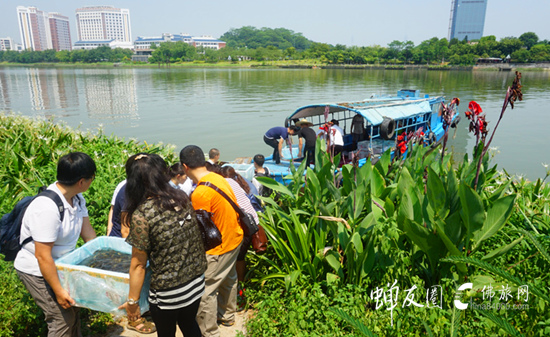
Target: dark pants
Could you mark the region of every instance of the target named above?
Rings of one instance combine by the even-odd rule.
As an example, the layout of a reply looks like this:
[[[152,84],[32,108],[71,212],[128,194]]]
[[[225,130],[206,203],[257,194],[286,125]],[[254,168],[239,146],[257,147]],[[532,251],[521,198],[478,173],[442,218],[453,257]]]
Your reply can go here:
[[[201,332],[199,326],[196,320],[196,317],[201,300],[200,298],[188,306],[174,310],[160,310],[157,305],[150,303],[150,311],[157,330],[157,337],[174,337],[176,334],[176,324],[177,324],[185,337],[201,337]]]
[[[304,150],[305,158],[307,165],[314,164],[315,162],[315,146],[311,147],[305,147]]]
[[[334,145],[334,156],[335,156],[343,151],[343,146],[341,145]]]
[[[273,139],[269,138],[264,135],[264,142],[268,145],[274,148],[273,155],[273,159],[277,165],[278,164],[280,163],[280,156],[278,148],[279,144],[279,140],[277,139]]]

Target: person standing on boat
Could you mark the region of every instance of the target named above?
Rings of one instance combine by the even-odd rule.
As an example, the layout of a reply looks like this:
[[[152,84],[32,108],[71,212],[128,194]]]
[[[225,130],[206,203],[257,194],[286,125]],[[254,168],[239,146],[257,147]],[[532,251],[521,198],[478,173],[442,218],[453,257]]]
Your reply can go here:
[[[360,114],[356,114],[353,119],[352,122],[351,130],[350,131],[352,135],[353,143],[356,145],[360,140],[361,142],[364,138],[364,133],[365,129],[364,124],[364,118]]]
[[[302,127],[298,133],[299,141],[299,152],[298,157],[302,157],[302,153],[304,154],[307,164],[314,164],[314,158],[316,139],[316,132],[310,128],[314,124],[305,119],[303,119],[297,122],[296,121],[296,126]],[[303,140],[305,139],[305,146],[302,151]]]
[[[274,149],[272,157],[276,164],[280,164],[280,154],[282,150],[283,144],[288,138],[288,137],[296,134],[301,129],[297,126],[292,126],[292,125],[286,128],[284,127],[274,127],[270,129],[265,133],[264,138],[265,143],[270,146]]]
[[[336,119],[332,119],[329,123],[331,124],[331,145],[333,146],[334,150],[334,154],[335,156],[343,151],[344,144],[343,137],[344,131],[339,127],[339,123]]]

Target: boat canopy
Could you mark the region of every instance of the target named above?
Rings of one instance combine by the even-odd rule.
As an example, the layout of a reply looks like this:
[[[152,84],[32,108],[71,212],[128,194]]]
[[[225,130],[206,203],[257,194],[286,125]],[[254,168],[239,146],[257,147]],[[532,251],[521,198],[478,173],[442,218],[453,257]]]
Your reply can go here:
[[[332,114],[347,111],[354,112],[362,116],[373,125],[380,125],[385,117],[397,120],[433,112],[430,103],[434,101],[434,97],[427,99],[409,100],[396,102],[396,101],[383,102],[379,101],[375,102],[367,101],[352,103],[333,103],[310,105],[302,107],[296,110],[288,119],[298,119],[316,116],[323,116],[325,112],[325,108],[329,106],[329,114]]]

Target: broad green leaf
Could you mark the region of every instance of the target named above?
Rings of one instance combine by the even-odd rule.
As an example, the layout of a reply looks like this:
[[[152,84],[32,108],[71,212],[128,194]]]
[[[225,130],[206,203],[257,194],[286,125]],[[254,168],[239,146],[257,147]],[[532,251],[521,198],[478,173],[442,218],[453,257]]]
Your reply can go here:
[[[339,260],[339,256],[337,252],[330,250],[325,256],[325,258],[328,263],[333,270],[339,274],[341,270],[342,267]]]
[[[403,194],[401,198],[401,201],[399,205],[398,218],[398,225],[402,225],[406,219],[411,221],[414,220],[414,210],[412,202],[409,196],[409,194]]]
[[[380,197],[383,192],[385,188],[385,181],[383,177],[377,169],[371,171],[370,177],[371,191],[373,196],[375,196]]]
[[[395,206],[391,199],[390,200],[387,196],[386,199],[384,203],[384,207],[389,218],[393,217],[393,215],[395,211]]]
[[[447,176],[447,198],[446,202],[447,202],[446,206],[450,213],[454,213],[460,207],[460,203],[458,193],[458,184],[454,169],[450,169]]]
[[[436,220],[435,225],[437,230],[437,234],[443,242],[446,248],[447,248],[451,255],[460,256],[462,255],[460,251],[459,250],[448,237],[445,232],[444,227],[444,223],[440,220]],[[457,264],[457,267],[462,274],[466,274],[467,273],[467,269],[465,265],[463,264]]]
[[[386,176],[387,175],[389,166],[391,162],[391,155],[390,151],[387,151],[383,153],[383,154],[375,165],[375,167],[382,176]]]
[[[507,253],[514,247],[523,240],[523,237],[520,237],[509,244],[504,246],[499,247],[490,252],[481,258],[482,261],[489,262],[500,256],[504,255]]]
[[[335,274],[331,273],[327,273],[326,276],[326,280],[328,284],[333,284],[338,283],[339,280],[339,276]]]
[[[273,190],[284,194],[289,196],[290,197],[295,200],[296,198],[294,194],[284,185],[279,183],[273,179],[268,177],[257,177],[256,179],[263,185]]]
[[[424,227],[417,224],[406,218],[403,223],[404,232],[423,252],[427,254],[433,272],[435,270],[438,262],[441,257],[445,255],[446,250],[444,244],[439,237],[435,235],[430,232]]]
[[[458,211],[448,216],[445,220],[445,233],[454,244],[458,247],[458,246],[462,240],[464,234],[463,227],[463,223],[462,218],[459,211]]]
[[[466,240],[465,244],[467,251],[469,247],[469,242],[475,232],[482,227],[486,217],[482,201],[479,195],[469,186],[464,182],[459,185],[459,193],[462,210],[461,215],[465,225],[467,233],[466,234]]]
[[[358,254],[361,254],[363,251],[363,246],[360,234],[358,232],[354,232],[351,238],[351,241],[355,247],[356,250]]]
[[[504,225],[508,219],[511,213],[514,206],[514,202],[516,197],[515,195],[509,195],[497,200],[488,210],[486,219],[481,229],[474,233],[474,242],[473,250],[476,250],[481,242],[492,236],[500,230]]]
[[[437,173],[430,167],[428,167],[427,193],[428,199],[432,208],[436,214],[440,213],[441,209],[445,206],[446,200],[446,195],[442,180]]]

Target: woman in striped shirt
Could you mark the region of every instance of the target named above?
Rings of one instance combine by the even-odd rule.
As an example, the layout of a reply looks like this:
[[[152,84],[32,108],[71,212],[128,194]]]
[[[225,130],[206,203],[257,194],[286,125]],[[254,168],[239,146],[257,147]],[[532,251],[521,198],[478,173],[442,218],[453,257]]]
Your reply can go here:
[[[195,319],[204,289],[204,275],[207,265],[205,251],[194,211],[186,194],[181,190],[172,188],[169,184],[168,166],[162,158],[155,154],[142,153],[130,157],[126,164],[127,181],[126,194],[128,216],[130,220],[130,233],[126,241],[133,247],[130,271],[130,287],[128,301],[120,307],[126,309],[130,323],[140,319],[140,309],[137,302],[143,285],[148,261],[152,272],[148,301],[152,317],[157,329],[158,336],[175,336],[177,323],[185,337],[200,336],[200,329]]]

